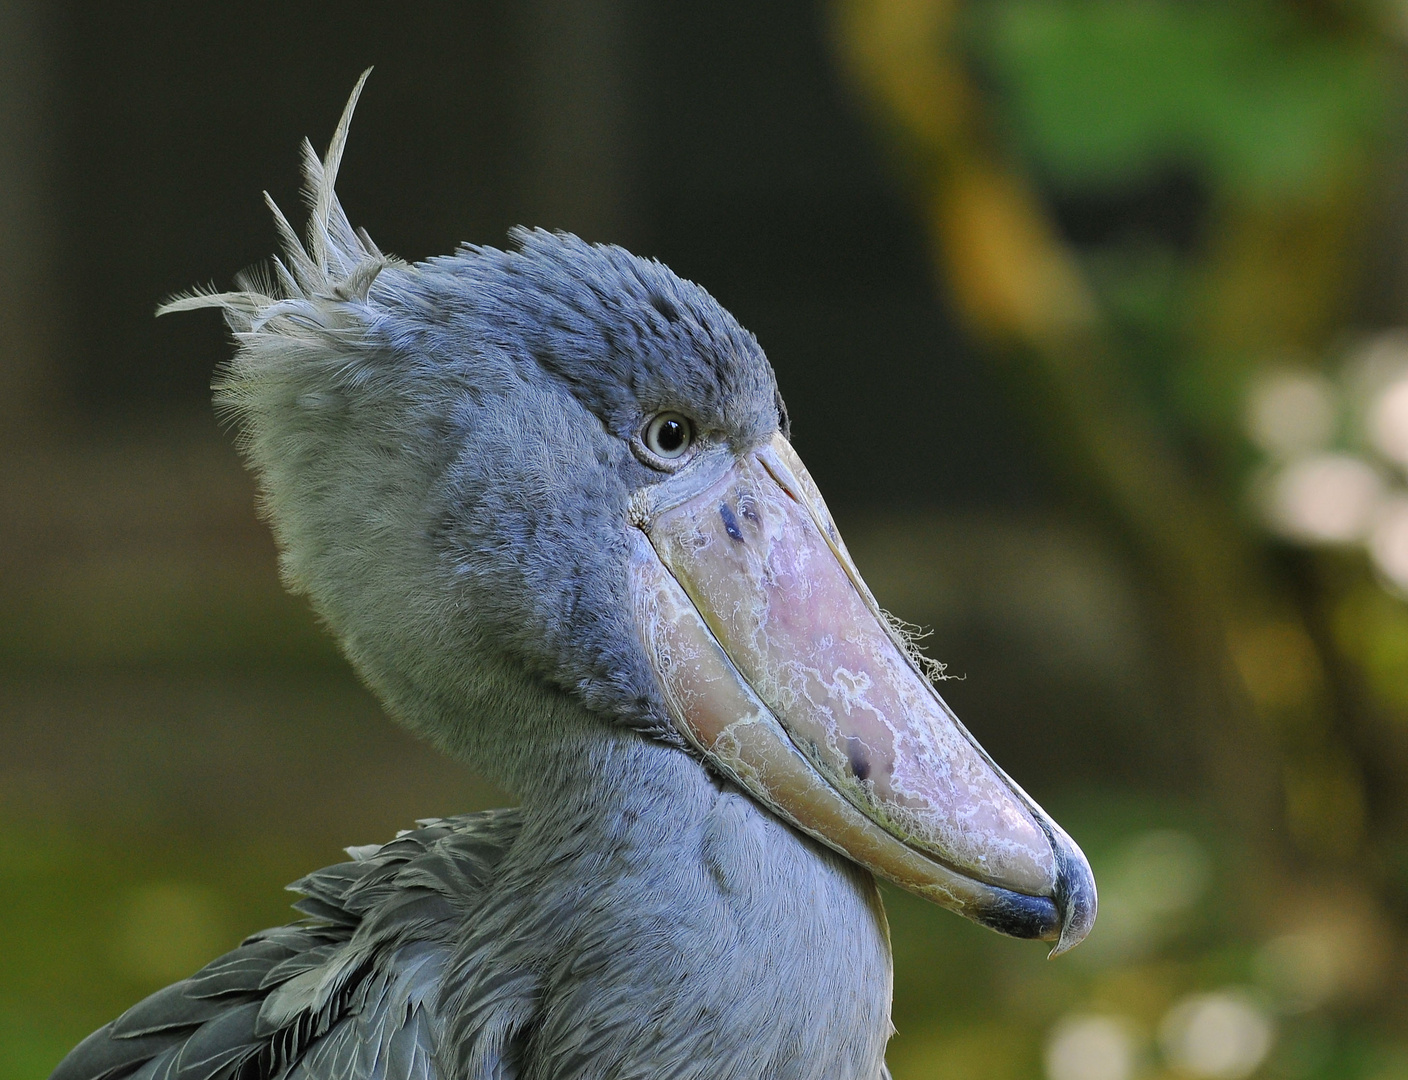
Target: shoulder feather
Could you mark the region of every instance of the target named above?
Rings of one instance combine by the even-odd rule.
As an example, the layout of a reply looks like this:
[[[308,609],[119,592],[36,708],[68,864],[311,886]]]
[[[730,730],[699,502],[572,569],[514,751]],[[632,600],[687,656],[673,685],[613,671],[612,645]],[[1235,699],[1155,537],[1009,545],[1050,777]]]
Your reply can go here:
[[[352,849],[353,860],[317,871],[289,887],[303,895],[296,905],[308,917],[300,923],[261,932],[191,976],[148,997],[77,1046],[56,1069],[51,1080],[272,1080],[291,1076],[307,1080],[434,1080],[433,1060],[443,1022],[437,1011],[443,973],[457,938],[471,922],[484,887],[519,830],[519,814],[511,809],[430,821],[385,845]]]

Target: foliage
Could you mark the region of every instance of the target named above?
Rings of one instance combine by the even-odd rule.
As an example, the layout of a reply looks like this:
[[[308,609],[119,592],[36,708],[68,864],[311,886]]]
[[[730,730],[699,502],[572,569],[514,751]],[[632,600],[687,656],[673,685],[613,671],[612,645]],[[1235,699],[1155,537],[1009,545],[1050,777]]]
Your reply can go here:
[[[1206,748],[1203,779],[1222,825],[1243,844],[1217,899],[1236,915],[1222,935],[1185,937],[1164,966],[1109,958],[1108,977],[1214,992],[1219,980],[1259,985],[1282,1030],[1262,1069],[1288,1076],[1399,1075],[1402,1004],[1381,967],[1373,994],[1352,987],[1296,999],[1285,987],[1317,964],[1354,968],[1349,956],[1399,948],[1408,915],[1408,824],[1401,809],[1408,786],[1408,699],[1404,695],[1408,609],[1392,574],[1400,541],[1379,535],[1398,507],[1397,436],[1390,431],[1382,458],[1357,448],[1386,406],[1346,391],[1319,443],[1306,448],[1295,410],[1268,443],[1260,416],[1268,380],[1287,386],[1352,385],[1402,321],[1402,206],[1390,189],[1408,130],[1397,9],[1357,3],[1169,0],[837,0],[833,25],[839,63],[870,107],[924,215],[949,301],[986,356],[1000,367],[1065,473],[1070,500],[1137,553],[1167,635],[1172,682],[1185,690],[1181,720]],[[1135,1000],[1098,999],[1094,984],[1064,991],[1106,1020],[1049,1028],[1047,1075],[1064,1077],[1053,1046],[1072,1033],[1108,1049],[1109,1078],[1164,1068],[1205,1076],[1246,1075],[1174,1052],[1193,1012],[1167,1013],[1154,1040]],[[1315,944],[1310,930],[1255,919],[1270,906],[1360,927]],[[1136,1055],[1122,1032],[1142,1026],[1164,1053]],[[1204,1017],[1232,1017],[1241,1006],[1230,997],[1201,999]],[[1032,1060],[995,1071],[1033,1072]],[[1285,514],[1286,491],[1304,498]]]
[[[979,5],[972,14],[974,49],[1000,88],[1000,106],[1017,137],[1022,158],[1056,184],[1069,187],[1128,186],[1171,166],[1190,166],[1211,185],[1247,198],[1277,201],[1312,197],[1331,188],[1387,123],[1389,59],[1376,40],[1347,32],[1326,33],[1285,5],[1257,2],[1110,3],[1087,0],[1025,0]]]

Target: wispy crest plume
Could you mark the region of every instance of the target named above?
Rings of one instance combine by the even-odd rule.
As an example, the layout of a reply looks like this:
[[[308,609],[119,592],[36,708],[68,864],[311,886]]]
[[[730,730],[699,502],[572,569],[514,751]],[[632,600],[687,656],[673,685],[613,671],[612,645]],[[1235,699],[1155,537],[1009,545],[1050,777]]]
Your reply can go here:
[[[297,335],[311,329],[334,329],[346,323],[345,304],[365,301],[374,280],[384,268],[402,263],[383,254],[364,229],[353,228],[335,193],[335,185],[355,107],[372,69],[368,68],[359,78],[344,109],[327,152],[321,161],[309,140],[302,141],[304,196],[310,210],[306,243],[300,241],[293,227],[266,190],[263,197],[272,212],[282,251],[272,258],[272,275],[248,270],[236,275],[237,290],[223,292],[198,290],[173,297],[158,308],[157,315],[207,308],[220,308],[237,335],[265,332]]]

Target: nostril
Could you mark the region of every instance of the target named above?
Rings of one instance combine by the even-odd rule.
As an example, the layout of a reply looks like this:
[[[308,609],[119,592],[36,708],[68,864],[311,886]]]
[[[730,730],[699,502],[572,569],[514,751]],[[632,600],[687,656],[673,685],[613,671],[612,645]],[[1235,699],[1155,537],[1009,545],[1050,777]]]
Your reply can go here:
[[[732,510],[727,504],[721,503],[719,507],[719,511],[726,531],[730,538],[737,542],[743,542],[744,538],[736,516]]]

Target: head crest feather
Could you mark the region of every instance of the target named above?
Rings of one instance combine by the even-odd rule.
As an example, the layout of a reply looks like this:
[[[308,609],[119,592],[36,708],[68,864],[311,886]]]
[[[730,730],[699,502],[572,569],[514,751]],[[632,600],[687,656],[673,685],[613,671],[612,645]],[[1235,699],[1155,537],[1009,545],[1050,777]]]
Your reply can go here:
[[[199,290],[176,295],[158,307],[157,315],[209,308],[220,308],[237,334],[267,331],[298,334],[312,328],[330,329],[345,324],[347,303],[364,303],[378,274],[388,266],[404,264],[383,254],[364,229],[353,228],[336,194],[335,185],[356,104],[372,69],[366,69],[355,84],[325,156],[321,160],[307,138],[302,144],[305,200],[310,210],[306,242],[301,242],[291,224],[266,190],[264,196],[280,239],[281,253],[272,257],[272,274],[246,270],[236,277],[236,291]]]

